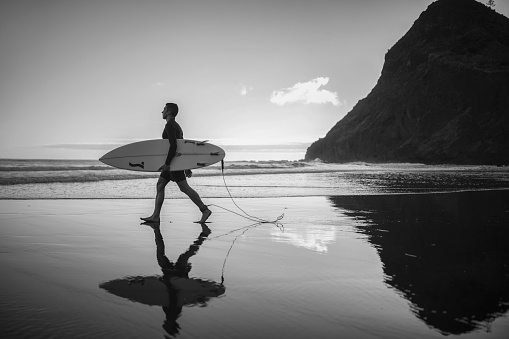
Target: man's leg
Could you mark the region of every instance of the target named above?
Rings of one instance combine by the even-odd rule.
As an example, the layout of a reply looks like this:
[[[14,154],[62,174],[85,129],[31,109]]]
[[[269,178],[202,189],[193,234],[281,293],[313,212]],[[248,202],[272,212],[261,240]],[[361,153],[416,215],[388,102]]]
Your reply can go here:
[[[142,218],[141,219],[145,221],[152,221],[159,222],[160,220],[160,213],[165,197],[165,188],[169,181],[163,177],[159,177],[156,187],[157,192],[156,193],[154,212],[153,213],[150,217]]]
[[[182,192],[186,194],[199,208],[202,213],[202,217],[200,221],[198,222],[203,223],[209,218],[212,213],[208,208],[202,201],[199,195],[195,190],[191,188],[187,182],[187,180],[184,180],[177,182],[177,184]]]

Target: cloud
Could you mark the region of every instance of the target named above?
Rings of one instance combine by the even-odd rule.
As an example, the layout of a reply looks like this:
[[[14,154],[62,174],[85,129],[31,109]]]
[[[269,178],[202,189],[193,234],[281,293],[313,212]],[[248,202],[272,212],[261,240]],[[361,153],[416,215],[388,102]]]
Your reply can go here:
[[[344,104],[339,101],[337,93],[322,89],[319,87],[325,86],[329,81],[329,77],[320,77],[304,83],[297,83],[291,87],[282,89],[277,91],[273,91],[272,95],[270,99],[271,102],[280,106],[291,103],[318,104],[323,104],[330,103],[336,106],[340,106]]]
[[[238,88],[238,91],[241,96],[244,96],[248,94],[248,92],[253,91],[253,87],[248,87],[245,85],[241,83]]]

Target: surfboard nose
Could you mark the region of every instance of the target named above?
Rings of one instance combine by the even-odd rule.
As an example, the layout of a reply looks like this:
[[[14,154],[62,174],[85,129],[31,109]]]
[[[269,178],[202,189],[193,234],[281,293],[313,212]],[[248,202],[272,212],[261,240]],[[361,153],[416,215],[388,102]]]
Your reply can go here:
[[[105,164],[110,165],[107,161],[108,157],[109,159],[109,154],[113,151],[109,151],[111,152],[108,152],[100,157],[98,160]]]
[[[105,164],[110,165],[107,161],[110,157],[111,159],[112,153],[114,156],[115,149],[113,149],[101,156],[98,160]]]

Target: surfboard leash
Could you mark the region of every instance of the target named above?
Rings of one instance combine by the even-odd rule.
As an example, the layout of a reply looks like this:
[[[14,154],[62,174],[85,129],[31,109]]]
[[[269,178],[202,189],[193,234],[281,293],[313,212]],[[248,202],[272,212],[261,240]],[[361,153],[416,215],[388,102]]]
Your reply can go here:
[[[276,224],[276,225],[283,219],[284,215],[284,213],[279,216],[274,220],[273,221],[265,219],[260,218],[249,214],[240,207],[235,201],[228,187],[225,179],[224,170],[224,160],[221,160],[221,164],[222,178],[226,189],[229,195],[229,196],[233,203],[244,215],[214,204],[206,205],[209,206],[214,206],[235,214],[252,221],[259,223],[269,223]]]
[[[224,170],[224,160],[221,160],[221,167],[222,177],[224,184],[229,196],[233,203],[243,214],[241,214],[221,206],[214,204],[210,204],[206,206],[213,206],[224,210],[254,222],[254,223],[228,232],[208,239],[206,240],[210,240],[229,235],[233,233],[238,231],[242,231],[240,234],[236,235],[231,244],[228,250],[223,263],[221,275],[221,285],[224,285],[224,274],[226,266],[227,261],[236,241],[239,237],[243,235],[250,229],[255,228],[263,224],[273,224],[280,229],[280,231],[284,232],[284,226],[280,221],[284,218],[284,213],[279,216],[273,221],[257,217],[249,214],[236,203],[228,187],[225,179]]]

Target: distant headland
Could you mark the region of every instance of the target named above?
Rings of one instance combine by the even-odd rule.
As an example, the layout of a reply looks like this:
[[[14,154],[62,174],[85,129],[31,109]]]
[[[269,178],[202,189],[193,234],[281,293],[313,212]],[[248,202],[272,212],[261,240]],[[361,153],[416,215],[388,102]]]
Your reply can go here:
[[[509,19],[485,5],[474,0],[437,0],[423,12],[410,29],[385,55],[385,61],[379,80],[367,97],[362,100],[322,138],[314,142],[307,150],[305,160],[319,159],[330,162],[366,161],[371,162],[406,162],[509,165]]]

